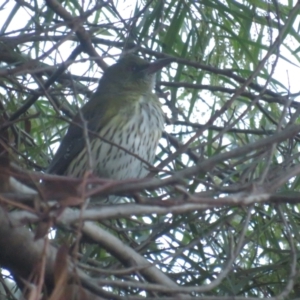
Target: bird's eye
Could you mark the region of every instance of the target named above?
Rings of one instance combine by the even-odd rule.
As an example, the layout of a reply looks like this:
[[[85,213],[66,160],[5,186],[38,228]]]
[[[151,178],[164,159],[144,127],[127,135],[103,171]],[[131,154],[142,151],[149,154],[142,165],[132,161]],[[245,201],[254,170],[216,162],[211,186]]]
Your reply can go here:
[[[136,72],[138,69],[137,65],[132,65],[131,67],[131,71],[134,72]]]

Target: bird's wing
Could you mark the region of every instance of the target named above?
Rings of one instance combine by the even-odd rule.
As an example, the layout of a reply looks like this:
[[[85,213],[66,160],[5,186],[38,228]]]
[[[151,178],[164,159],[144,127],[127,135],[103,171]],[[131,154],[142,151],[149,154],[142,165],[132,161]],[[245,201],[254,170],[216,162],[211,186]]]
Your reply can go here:
[[[54,156],[52,161],[47,169],[48,173],[63,175],[71,161],[83,150],[86,144],[82,128],[83,126],[81,117],[79,113],[77,113],[69,127],[67,132],[61,143],[59,148]],[[108,114],[107,113],[107,105],[109,99],[105,99],[98,94],[94,96],[91,100],[84,105],[81,110],[83,118],[87,121],[87,129],[90,131],[94,131],[98,132],[109,120],[114,115],[114,111]],[[90,135],[90,140],[96,136]]]
[[[76,157],[76,155],[80,153],[84,147],[84,140],[83,136],[82,129],[79,121],[78,126],[73,123],[69,126],[68,130],[59,147],[50,164],[47,169],[48,173],[63,175],[71,161]],[[76,122],[76,118],[77,120],[79,116],[78,113],[73,120],[73,122]]]

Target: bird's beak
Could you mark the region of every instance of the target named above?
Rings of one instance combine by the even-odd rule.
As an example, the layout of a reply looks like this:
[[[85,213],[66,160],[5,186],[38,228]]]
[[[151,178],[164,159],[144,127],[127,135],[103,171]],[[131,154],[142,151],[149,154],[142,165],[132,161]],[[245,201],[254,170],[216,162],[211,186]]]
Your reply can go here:
[[[144,70],[144,72],[148,74],[152,74],[158,71],[164,67],[165,66],[171,63],[171,62],[175,60],[172,58],[162,58],[164,59],[159,59],[154,62],[150,63],[149,64]]]

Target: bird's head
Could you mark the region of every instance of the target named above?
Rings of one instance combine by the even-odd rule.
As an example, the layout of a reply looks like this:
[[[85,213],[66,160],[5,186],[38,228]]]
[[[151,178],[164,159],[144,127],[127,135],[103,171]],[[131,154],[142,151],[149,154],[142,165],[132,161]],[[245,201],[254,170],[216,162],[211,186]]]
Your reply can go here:
[[[138,57],[138,56],[131,54],[127,54],[120,59],[117,63],[109,67],[104,73],[99,83],[99,87],[106,88],[110,90],[110,92],[120,93],[126,92],[143,94],[148,92],[152,90],[154,86],[155,80],[154,74],[172,61],[172,59],[168,58],[156,60],[156,61],[151,63]]]

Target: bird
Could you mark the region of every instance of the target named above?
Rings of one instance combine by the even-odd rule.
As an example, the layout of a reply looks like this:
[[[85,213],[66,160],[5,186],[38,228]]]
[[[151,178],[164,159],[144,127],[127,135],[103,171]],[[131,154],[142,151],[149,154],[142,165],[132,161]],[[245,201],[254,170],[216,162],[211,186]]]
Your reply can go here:
[[[71,122],[65,135],[47,170],[48,173],[75,177],[82,177],[92,165],[94,175],[104,178],[119,180],[144,178],[149,172],[148,166],[154,164],[155,153],[164,128],[164,116],[159,99],[153,91],[155,84],[155,73],[172,62],[172,58],[164,58],[151,62],[145,60],[134,54],[125,54],[116,63],[105,70],[100,80],[96,91],[85,105],[80,109]],[[85,134],[85,127],[89,135]]]

